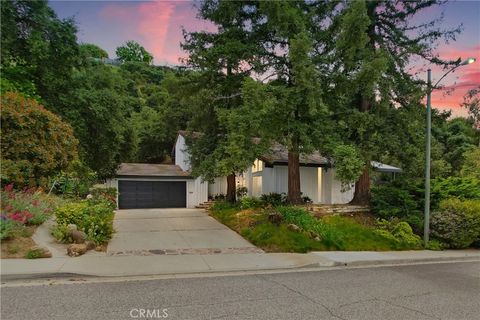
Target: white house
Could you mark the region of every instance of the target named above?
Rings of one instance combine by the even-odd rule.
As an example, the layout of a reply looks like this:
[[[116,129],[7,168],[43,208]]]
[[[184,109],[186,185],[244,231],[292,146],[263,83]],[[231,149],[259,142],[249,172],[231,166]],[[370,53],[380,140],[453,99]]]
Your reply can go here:
[[[107,186],[118,188],[119,193],[118,200],[119,208],[187,207],[192,208],[219,194],[225,194],[227,186],[226,177],[216,178],[214,183],[203,182],[201,178],[193,178],[190,174],[191,169],[188,150],[185,139],[186,132],[179,131],[174,148],[175,164],[150,164],[128,163],[122,164],[117,172],[116,177],[107,181]],[[237,174],[237,187],[243,186],[247,188],[249,196],[259,197],[263,194],[274,193],[286,193],[288,186],[288,153],[285,147],[279,144],[274,144],[268,155],[257,158],[246,171]],[[310,155],[300,157],[300,166],[301,190],[303,196],[308,196],[314,203],[331,204],[338,204],[347,203],[353,198],[354,188],[343,192],[341,182],[335,178],[335,168],[332,168],[328,161],[317,152]],[[372,162],[372,166],[375,170],[383,172],[401,172],[401,169],[376,162]]]

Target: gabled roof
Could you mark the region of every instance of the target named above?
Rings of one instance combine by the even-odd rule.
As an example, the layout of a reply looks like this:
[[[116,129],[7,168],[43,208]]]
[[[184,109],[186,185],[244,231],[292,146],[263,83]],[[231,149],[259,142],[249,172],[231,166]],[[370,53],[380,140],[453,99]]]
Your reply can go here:
[[[191,176],[189,173],[182,170],[179,166],[171,164],[158,164],[136,163],[122,163],[116,173],[117,176],[147,176],[170,177],[183,177],[187,178]]]
[[[260,157],[261,160],[271,164],[288,164],[288,149],[283,145],[278,143],[274,143],[271,148],[269,153]],[[318,150],[308,155],[300,155],[300,164],[307,165],[311,165],[324,166],[328,164],[328,160],[324,157],[319,154]]]

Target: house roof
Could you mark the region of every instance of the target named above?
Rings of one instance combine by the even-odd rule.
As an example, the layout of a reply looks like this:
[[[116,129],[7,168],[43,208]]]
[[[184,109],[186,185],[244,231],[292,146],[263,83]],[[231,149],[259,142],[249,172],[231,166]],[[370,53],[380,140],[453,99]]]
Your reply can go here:
[[[400,168],[385,164],[375,161],[371,161],[371,165],[374,170],[380,172],[397,173],[401,173],[403,170]]]
[[[287,147],[279,143],[274,143],[270,149],[270,153],[260,156],[259,159],[270,164],[288,164],[288,151]],[[300,155],[300,164],[304,166],[330,166],[331,164],[327,158],[323,156],[317,151],[316,151],[308,155]],[[371,165],[374,170],[380,172],[401,173],[403,170],[400,168],[389,165],[384,164],[376,161],[371,161]],[[198,137],[203,134],[199,132],[189,131],[178,131],[178,135],[181,135],[185,137],[189,136],[194,138]],[[252,143],[258,144],[261,138],[253,138]]]
[[[287,148],[283,145],[278,143],[274,143],[271,148],[269,153],[260,157],[260,159],[268,163],[275,164],[284,163],[288,163],[288,152]],[[308,155],[300,155],[300,163],[306,165],[312,165],[323,166],[328,164],[328,160],[324,157],[319,154],[318,150]]]
[[[179,166],[171,164],[158,164],[136,163],[122,163],[116,173],[117,176],[148,176],[171,177],[190,177],[189,173],[182,170]]]

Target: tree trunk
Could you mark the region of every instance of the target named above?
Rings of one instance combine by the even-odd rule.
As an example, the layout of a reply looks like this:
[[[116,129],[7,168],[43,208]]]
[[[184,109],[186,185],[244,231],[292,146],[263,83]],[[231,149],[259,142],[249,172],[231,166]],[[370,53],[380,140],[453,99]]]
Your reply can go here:
[[[302,203],[300,183],[300,175],[299,156],[298,152],[289,151],[288,154],[288,194],[287,199],[289,203],[294,204],[298,204]]]
[[[356,180],[355,187],[354,196],[350,203],[350,204],[361,205],[367,205],[369,204],[370,196],[370,182],[369,171],[369,167],[368,163],[362,174],[358,180],[357,182]]]
[[[235,173],[233,173],[227,176],[227,189],[226,200],[231,203],[235,203],[236,201],[236,178]]]

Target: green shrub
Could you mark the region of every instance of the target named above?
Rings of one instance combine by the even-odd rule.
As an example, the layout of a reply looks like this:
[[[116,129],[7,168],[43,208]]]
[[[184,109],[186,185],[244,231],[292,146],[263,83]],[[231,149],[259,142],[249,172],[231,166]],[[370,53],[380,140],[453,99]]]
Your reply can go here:
[[[253,197],[244,197],[240,199],[239,202],[241,209],[257,208],[262,206],[262,202],[257,198]]]
[[[403,219],[409,216],[421,215],[421,211],[419,209],[419,204],[414,194],[412,194],[410,190],[407,190],[395,185],[384,185],[380,186],[372,187],[372,195],[370,205],[372,212],[378,217],[383,219],[398,218]]]
[[[306,232],[312,233],[320,237],[323,243],[327,245],[327,247],[337,247],[337,248],[342,246],[342,237],[340,233],[335,230],[335,228],[331,228],[322,221],[310,215],[305,209],[298,207],[286,206],[282,206],[277,208],[277,209],[282,215],[286,223],[291,223],[296,225]]]
[[[56,221],[58,225],[62,225],[75,224],[78,228],[82,224],[85,213],[85,209],[88,207],[88,203],[84,201],[82,202],[72,202],[60,207],[55,211]]]
[[[116,198],[117,200],[117,189],[115,188],[94,188],[90,191],[91,197],[88,201],[92,204],[106,203],[113,211],[117,208]]]
[[[12,238],[15,234],[16,227],[17,228],[20,224],[19,222],[9,219],[6,218],[2,216],[0,220],[0,240],[4,240]]]
[[[427,250],[439,251],[443,250],[445,246],[443,243],[436,239],[430,239],[426,247]]]
[[[452,248],[464,248],[468,247],[480,239],[480,200],[469,200],[449,199],[441,202],[438,210],[433,211],[431,223],[432,236],[442,241]]]
[[[264,205],[279,206],[286,203],[286,194],[284,193],[271,193],[267,194],[262,194],[260,198]]]
[[[106,242],[110,239],[113,233],[113,222],[114,214],[110,206],[104,203],[105,204],[97,204],[92,206],[88,206],[84,218],[82,225],[79,228],[87,234],[87,238],[93,241],[98,244]]]
[[[52,229],[51,233],[54,238],[61,243],[70,243],[74,240],[70,237],[69,233],[69,230],[67,226],[67,225],[62,224],[58,224]]]
[[[396,219],[387,220],[381,219],[377,221],[378,233],[386,237],[394,240],[398,242],[403,246],[411,248],[421,248],[422,245],[420,236],[414,234],[412,228],[407,222]]]
[[[71,126],[63,121],[59,116],[49,111],[33,99],[27,99],[14,92],[8,92],[1,95],[2,110],[1,115],[1,132],[2,140],[0,153],[2,166],[1,179],[3,184],[13,183],[17,186],[47,186],[50,178],[69,167],[72,161],[78,157],[77,152],[78,141],[75,137]]]
[[[39,249],[31,249],[26,253],[25,257],[28,259],[37,259],[42,257],[42,251]]]
[[[53,232],[54,236],[60,241],[68,241],[67,235],[68,231],[65,229],[68,224],[75,224],[78,229],[86,233],[88,239],[93,241],[98,244],[104,243],[110,239],[113,233],[113,222],[114,214],[110,203],[106,201],[95,202],[87,201],[81,201],[83,202],[71,203],[57,209],[55,213],[58,227]]]
[[[88,194],[90,189],[96,181],[96,173],[79,161],[74,161],[69,171],[63,171],[57,175],[52,179],[54,184],[53,189],[54,192],[60,194],[67,197],[71,197],[80,198],[84,197]]]
[[[456,198],[461,200],[468,199],[475,199],[480,200],[480,179],[472,177],[450,177],[445,179],[438,179],[432,180],[431,197],[432,195],[432,208],[437,209],[441,201],[452,198]]]
[[[241,198],[246,196],[248,192],[248,188],[244,186],[240,187],[236,189],[236,194],[238,198]]]

